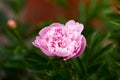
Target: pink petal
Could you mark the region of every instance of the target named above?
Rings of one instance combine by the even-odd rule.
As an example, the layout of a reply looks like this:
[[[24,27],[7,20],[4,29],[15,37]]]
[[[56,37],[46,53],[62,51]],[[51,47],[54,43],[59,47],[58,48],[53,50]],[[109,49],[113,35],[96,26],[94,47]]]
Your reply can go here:
[[[73,21],[75,20],[71,20],[67,22],[65,26],[69,28],[68,29],[72,30],[73,32],[73,30],[77,31],[81,33],[84,27],[83,24],[81,24],[77,22]]]
[[[64,27],[64,25],[59,23],[54,23],[49,26],[50,27]]]
[[[42,30],[40,30],[39,34],[41,37],[45,37],[44,36],[47,32],[47,30],[48,32],[50,28],[48,27],[43,28]]]
[[[85,49],[86,45],[86,40],[84,36],[83,35],[82,41],[81,48],[79,52],[74,56],[72,57],[75,58],[81,55]]]
[[[50,56],[56,56],[52,53],[51,53],[45,49],[46,47],[46,43],[43,39],[42,41],[40,36],[37,36],[35,41],[33,42],[32,42],[34,46],[35,46],[41,49],[42,53],[43,51],[45,55]]]
[[[33,45],[39,48],[40,44],[39,41],[40,43],[40,36],[37,36],[34,42],[32,42]]]
[[[86,46],[86,40],[84,36],[82,38],[82,43],[80,48],[78,52],[73,54],[69,56],[64,58],[64,60],[70,59],[71,58],[75,58],[81,55],[83,52]]]
[[[56,52],[58,53],[53,53],[57,56],[62,57],[66,57],[72,54],[73,53],[63,52],[65,53],[61,52]]]
[[[39,45],[34,42],[31,43],[38,48],[39,48]]]
[[[54,23],[50,25],[51,26],[46,27],[41,30],[40,30],[39,34],[41,37],[45,37],[43,36],[49,31],[51,27],[63,27],[65,25],[58,23]]]
[[[50,52],[44,48],[40,46],[41,47],[39,47],[44,54],[48,56],[57,56],[55,54]]]
[[[73,20],[69,20],[66,24],[67,25],[73,25],[77,23]]]

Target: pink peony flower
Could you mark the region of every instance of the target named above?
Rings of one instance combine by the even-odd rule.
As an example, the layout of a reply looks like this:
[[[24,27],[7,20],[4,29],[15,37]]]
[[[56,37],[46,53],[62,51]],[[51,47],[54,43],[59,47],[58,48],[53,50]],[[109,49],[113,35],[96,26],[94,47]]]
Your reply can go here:
[[[38,37],[37,35],[35,42],[34,40],[33,45],[41,49],[41,50],[45,55],[50,56],[54,56],[61,57],[65,60],[78,57],[79,56],[82,54],[86,46],[86,40],[85,38],[81,33],[83,29],[83,25],[79,23],[74,21],[75,20],[72,20],[68,21],[65,25],[58,23],[54,23],[49,26],[44,28],[40,31]]]

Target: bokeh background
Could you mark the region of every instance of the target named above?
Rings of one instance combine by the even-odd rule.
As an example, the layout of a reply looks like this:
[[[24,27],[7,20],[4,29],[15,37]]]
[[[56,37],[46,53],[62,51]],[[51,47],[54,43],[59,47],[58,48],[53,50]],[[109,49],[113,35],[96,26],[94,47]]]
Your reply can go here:
[[[120,0],[0,0],[0,80],[120,80]],[[87,40],[87,45],[86,49],[82,55],[81,56],[77,58],[72,60],[64,61],[58,58],[54,58],[45,56],[39,49],[35,48],[32,44],[32,42],[35,38],[35,37],[42,28],[49,25],[54,22],[57,22],[65,24],[68,20],[70,20],[72,19],[83,24],[84,24],[84,29],[83,33],[85,36]],[[13,20],[15,23],[11,25],[8,21]]]

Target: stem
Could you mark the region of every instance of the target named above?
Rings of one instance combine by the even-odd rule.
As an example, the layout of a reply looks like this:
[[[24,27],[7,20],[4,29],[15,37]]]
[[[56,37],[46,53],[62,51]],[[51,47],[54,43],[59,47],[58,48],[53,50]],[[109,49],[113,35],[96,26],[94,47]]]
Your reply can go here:
[[[70,72],[72,76],[72,80],[76,80],[76,78],[73,66],[71,61],[69,60],[68,59],[68,63],[70,67],[69,72]]]
[[[18,38],[21,43],[23,46],[23,47],[27,49],[27,48],[19,32],[15,29],[13,29],[13,31]]]
[[[60,59],[60,63],[62,71],[64,68],[64,63],[62,59]]]

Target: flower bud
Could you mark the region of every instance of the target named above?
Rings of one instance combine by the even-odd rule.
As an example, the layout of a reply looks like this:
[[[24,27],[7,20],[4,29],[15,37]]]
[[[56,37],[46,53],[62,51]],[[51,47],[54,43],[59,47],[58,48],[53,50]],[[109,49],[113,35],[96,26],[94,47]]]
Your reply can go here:
[[[11,19],[9,21],[8,19],[7,26],[10,28],[15,29],[16,27],[17,26],[15,21]]]

